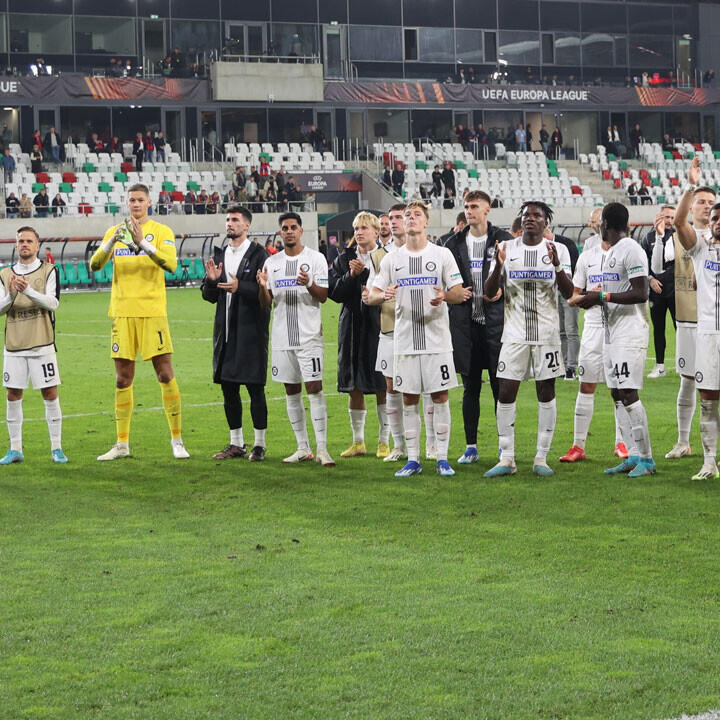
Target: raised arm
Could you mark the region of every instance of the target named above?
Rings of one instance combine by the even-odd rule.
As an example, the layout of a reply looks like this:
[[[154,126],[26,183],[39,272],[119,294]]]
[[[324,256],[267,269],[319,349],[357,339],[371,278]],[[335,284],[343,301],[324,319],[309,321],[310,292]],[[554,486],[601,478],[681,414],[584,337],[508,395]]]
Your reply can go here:
[[[691,162],[687,175],[688,183],[677,207],[675,218],[675,225],[679,240],[684,249],[689,250],[693,248],[697,242],[697,236],[688,219],[693,199],[694,191],[700,178],[700,160],[696,155]]]
[[[506,243],[497,246],[495,254],[494,264],[492,270],[485,283],[484,290],[487,297],[494,298],[500,288],[502,274],[504,264],[506,257]]]

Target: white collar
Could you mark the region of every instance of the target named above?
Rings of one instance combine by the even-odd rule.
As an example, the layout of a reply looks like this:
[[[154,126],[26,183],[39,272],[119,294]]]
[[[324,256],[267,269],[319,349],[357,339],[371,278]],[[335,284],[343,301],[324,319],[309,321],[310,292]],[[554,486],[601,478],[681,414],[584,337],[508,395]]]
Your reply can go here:
[[[42,264],[41,258],[36,258],[36,260],[29,264],[24,264],[19,261],[15,263],[14,270],[16,267],[17,270],[16,274],[20,275],[24,275],[33,272],[39,268]]]
[[[226,249],[230,251],[231,253],[236,254],[241,252],[244,253],[248,249],[250,242],[249,238],[246,238],[240,245],[235,247],[229,244]]]

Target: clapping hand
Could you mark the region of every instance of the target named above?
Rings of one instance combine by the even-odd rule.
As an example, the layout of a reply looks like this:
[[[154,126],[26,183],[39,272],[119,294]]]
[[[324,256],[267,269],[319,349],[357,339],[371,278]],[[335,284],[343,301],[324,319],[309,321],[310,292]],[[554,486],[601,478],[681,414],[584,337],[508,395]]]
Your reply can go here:
[[[235,293],[238,288],[238,281],[236,276],[231,273],[228,273],[230,280],[226,282],[217,284],[218,288],[226,291],[231,293]]]
[[[365,266],[362,260],[356,258],[349,260],[349,269],[351,277],[356,277],[360,275],[365,270]]]
[[[206,274],[207,278],[212,282],[216,282],[220,278],[222,271],[223,263],[215,264],[214,259],[209,259],[205,264]]]
[[[440,306],[445,300],[446,293],[440,286],[436,286],[433,288],[436,294],[430,301],[430,305],[434,307]]]
[[[693,159],[688,169],[687,174],[688,182],[692,185],[696,185],[699,183],[701,176],[700,162],[700,158],[696,155]]]

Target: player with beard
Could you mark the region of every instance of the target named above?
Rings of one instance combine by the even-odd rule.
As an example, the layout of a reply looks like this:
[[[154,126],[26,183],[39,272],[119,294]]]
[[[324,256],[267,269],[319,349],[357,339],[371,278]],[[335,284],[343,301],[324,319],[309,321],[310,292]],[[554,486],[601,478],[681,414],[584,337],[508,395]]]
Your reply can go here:
[[[448,391],[457,384],[453,358],[447,305],[463,302],[472,296],[472,288],[463,288],[461,276],[451,251],[430,243],[425,233],[429,219],[427,207],[419,202],[410,202],[405,211],[406,245],[384,258],[367,298],[368,304],[379,305],[388,300],[395,300],[394,370],[395,374],[394,388],[403,392],[405,434],[408,452],[408,462],[395,476],[404,477],[422,473],[419,461],[420,418],[418,405],[421,393],[430,393],[434,405],[437,452],[437,472],[445,477],[455,474],[447,461],[451,421]]]
[[[528,201],[521,206],[523,236],[503,243],[498,247],[489,276],[485,284],[485,295],[494,298],[504,281],[505,310],[502,343],[497,369],[499,385],[497,424],[501,455],[499,463],[485,473],[486,478],[513,474],[517,471],[515,460],[515,436],[516,400],[521,381],[528,380],[533,369],[538,401],[538,424],[537,449],[532,471],[541,477],[555,474],[546,461],[552,441],[557,417],[555,394],[555,379],[564,375],[559,329],[558,289],[567,300],[573,293],[570,256],[566,247],[545,240],[543,236],[553,217],[552,210],[542,201]]]
[[[638,393],[643,382],[649,335],[647,304],[649,292],[649,277],[647,257],[640,245],[629,236],[627,207],[619,203],[610,203],[604,207],[601,222],[601,234],[603,242],[608,248],[602,260],[602,276],[601,289],[575,295],[570,300],[571,304],[586,309],[601,306],[605,339],[603,352],[606,383],[619,412],[626,411],[628,419],[620,424],[627,447],[630,456],[617,466],[606,470],[607,474],[627,473],[629,477],[639,477],[655,473],[655,463],[652,457],[647,415]]]
[[[336,465],[327,448],[327,407],[322,385],[324,361],[324,353],[321,306],[328,298],[328,265],[322,254],[302,244],[302,218],[292,211],[281,215],[279,221],[284,250],[268,258],[257,277],[260,288],[260,304],[267,308],[274,304],[274,313],[272,329],[272,378],[285,384],[287,413],[297,441],[297,450],[282,461],[286,463],[297,463],[313,459],[308,437],[305,410],[302,400],[302,383],[305,383],[317,448],[316,462],[326,466]]]
[[[246,208],[237,205],[228,207],[226,218],[226,236],[229,242],[225,248],[215,248],[213,257],[205,263],[206,274],[201,287],[203,299],[216,305],[213,333],[213,381],[221,385],[225,413],[230,431],[230,441],[227,447],[214,455],[215,459],[244,458],[248,453],[243,434],[243,415],[240,386],[244,385],[250,397],[250,408],[254,429],[254,441],[248,460],[255,462],[264,460],[266,451],[267,407],[265,392],[267,372],[269,322],[270,310],[260,304],[257,276],[269,254],[261,247],[247,238],[253,216]]]
[[[696,407],[695,367],[696,363],[697,303],[696,282],[693,261],[683,246],[676,231],[673,248],[674,262],[676,337],[676,370],[680,377],[680,385],[677,398],[678,439],[673,448],[665,455],[666,459],[676,459],[692,454],[689,442],[692,422]],[[701,176],[699,158],[695,157],[687,171],[688,183],[676,211],[675,223],[686,220],[689,212],[692,217],[692,227],[698,240],[709,241],[712,235],[708,226],[711,207],[715,204],[716,195],[711,187],[697,185]],[[656,274],[663,271],[663,261],[662,244],[656,242],[651,260],[651,268]]]
[[[379,216],[380,227],[379,240],[380,246],[388,250],[391,245],[392,245],[393,239],[392,227],[390,222],[390,218],[388,214],[383,214]]]

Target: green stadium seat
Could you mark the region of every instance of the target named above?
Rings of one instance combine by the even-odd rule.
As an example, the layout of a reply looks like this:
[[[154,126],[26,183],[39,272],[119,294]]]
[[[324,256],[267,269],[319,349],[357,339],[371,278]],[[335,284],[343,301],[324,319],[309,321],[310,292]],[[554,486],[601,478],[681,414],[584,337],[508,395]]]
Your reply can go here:
[[[617,157],[612,153],[608,153],[607,156],[607,160],[610,161],[616,161],[617,159]]]
[[[466,167],[465,163],[461,161],[455,161],[453,164],[455,169],[465,169]]]
[[[479,176],[478,171],[474,169],[469,169],[468,172],[468,177],[473,178],[478,178]]]
[[[72,262],[65,262],[64,267],[65,273],[68,285],[79,285],[80,283],[77,271],[75,267]]]
[[[38,193],[43,189],[45,188],[45,184],[36,182],[32,184],[32,192],[34,193]]]
[[[661,182],[659,177],[652,177],[651,180],[652,186],[655,187],[660,186]]]
[[[175,186],[172,182],[168,181],[164,181],[162,184],[162,189],[166,191],[172,192],[175,190]]]
[[[664,204],[666,201],[666,197],[663,195],[658,195],[657,198],[657,203],[660,204]]]
[[[58,270],[59,278],[61,286],[63,287],[68,285],[67,277],[62,264],[58,263],[56,266]]]
[[[115,182],[119,182],[124,184],[128,182],[128,179],[126,174],[122,172],[117,172],[114,174],[114,178]]]
[[[668,151],[664,151],[663,153],[664,159],[672,160],[673,158],[673,157],[672,153]]]
[[[205,275],[205,268],[204,263],[201,257],[196,257],[194,260],[195,267],[195,271],[198,278],[202,279]]]
[[[107,282],[105,266],[98,271],[93,273],[94,280],[98,284],[103,284]]]
[[[92,284],[92,279],[89,274],[87,264],[83,261],[77,263],[77,271],[79,283],[83,285],[88,285]]]
[[[720,159],[720,151],[713,151],[713,155],[715,159]]]
[[[415,164],[415,168],[418,169],[427,169],[427,163],[424,161],[416,161]]]
[[[104,182],[100,182],[98,185],[98,191],[100,192],[107,193],[112,192],[112,187],[110,183]]]
[[[72,184],[67,182],[64,182],[59,184],[59,191],[62,193],[71,193],[73,189]]]
[[[105,212],[109,214],[114,215],[119,214],[120,210],[119,206],[113,203],[106,203],[105,208]]]
[[[85,163],[82,167],[82,171],[85,173],[92,173],[97,171],[96,166],[91,163]]]
[[[105,266],[105,270],[107,281],[111,283],[113,279],[114,266],[113,262],[108,262]]]
[[[182,260],[182,265],[186,274],[189,280],[199,280],[203,278],[205,274],[198,276],[193,258],[186,258]]]
[[[625,161],[621,160],[618,164],[618,166],[619,170],[624,171],[628,170],[629,168],[628,163]]]
[[[197,192],[199,192],[199,185],[197,182],[193,181],[188,181],[187,183],[187,187],[189,190],[191,189]]]

